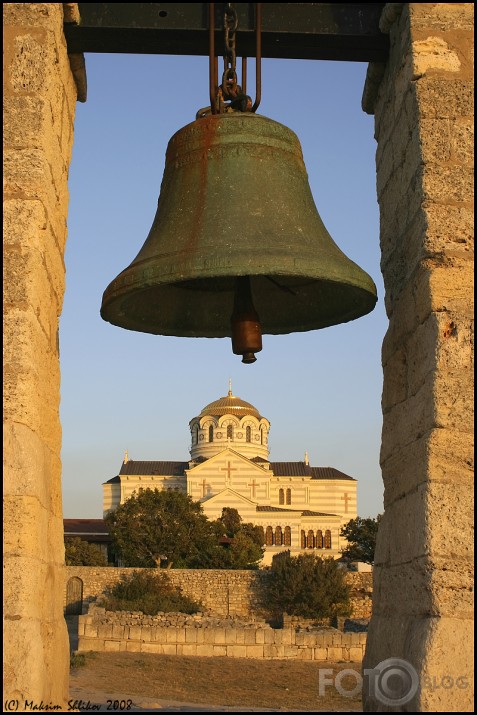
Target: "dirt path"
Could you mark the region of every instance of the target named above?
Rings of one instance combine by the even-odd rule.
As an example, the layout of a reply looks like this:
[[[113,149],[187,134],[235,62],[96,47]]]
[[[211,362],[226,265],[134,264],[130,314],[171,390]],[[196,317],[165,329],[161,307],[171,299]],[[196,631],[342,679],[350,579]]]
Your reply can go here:
[[[171,656],[137,653],[86,653],[85,665],[71,670],[70,699],[78,701],[77,707],[101,703],[102,707],[93,710],[115,712],[162,711],[218,712],[222,711],[347,712],[362,712],[360,696],[342,697],[333,686],[327,686],[321,696],[319,692],[319,670],[326,669],[327,678],[344,669],[360,672],[360,664],[348,663],[335,664],[289,660],[256,660],[237,658]],[[351,691],[356,684],[356,679],[347,675],[341,683]]]

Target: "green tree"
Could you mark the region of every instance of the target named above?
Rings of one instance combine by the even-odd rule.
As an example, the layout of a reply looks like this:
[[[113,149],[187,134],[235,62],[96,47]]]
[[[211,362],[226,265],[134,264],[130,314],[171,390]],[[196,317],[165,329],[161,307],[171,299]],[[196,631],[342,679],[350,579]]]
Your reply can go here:
[[[228,536],[228,541],[222,544],[222,553],[216,553],[216,565],[210,568],[249,569],[257,569],[264,553],[263,546],[264,542],[263,529],[250,523],[244,523],[236,508],[223,507],[222,516],[213,523],[215,532],[219,536]]]
[[[67,566],[107,566],[107,559],[100,547],[96,544],[92,544],[77,537],[73,537],[65,540],[65,562]]]
[[[222,514],[218,520],[223,526],[225,531],[225,535],[229,537],[233,537],[237,531],[241,528],[242,519],[237,509],[228,507],[224,507],[222,510]]]
[[[265,545],[265,539],[263,527],[256,525],[252,523],[245,523],[241,525],[240,532],[248,537],[256,544],[261,547]]]
[[[167,560],[167,565],[178,568],[197,567],[208,564],[206,556],[217,547],[217,541],[210,522],[203,513],[199,502],[194,502],[191,497],[175,490],[146,489],[134,494],[105,517],[112,539],[115,551],[126,566],[151,567],[159,565],[162,560]]]
[[[358,517],[349,521],[346,525],[341,528],[340,535],[347,539],[348,545],[342,549],[342,556],[352,561],[358,561],[366,563],[373,564],[375,552],[377,534],[381,515],[379,515],[375,518],[366,518]]]
[[[256,541],[248,535],[245,530],[239,530],[232,539],[228,551],[230,560],[228,568],[237,569],[257,569],[263,556],[264,550]]]
[[[283,613],[310,618],[320,619],[335,616],[348,616],[351,612],[349,597],[350,589],[345,580],[344,572],[332,557],[324,559],[312,554],[302,554],[292,558],[289,551],[274,556],[270,573],[264,589],[263,605],[276,617],[280,617]]]

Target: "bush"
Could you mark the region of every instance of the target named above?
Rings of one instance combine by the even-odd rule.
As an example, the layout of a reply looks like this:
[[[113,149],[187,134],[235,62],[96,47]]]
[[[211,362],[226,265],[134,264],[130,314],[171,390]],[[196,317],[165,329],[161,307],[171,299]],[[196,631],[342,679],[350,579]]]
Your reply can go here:
[[[302,554],[296,557],[290,557],[290,552],[283,552],[273,558],[271,572],[265,588],[263,605],[270,611],[275,618],[285,613],[306,618],[320,619],[336,616],[349,616],[351,612],[349,596],[350,588],[345,581],[345,575],[333,558],[325,559],[309,554]]]
[[[159,612],[179,612],[191,614],[202,610],[202,604],[194,601],[183,594],[171,584],[165,572],[136,571],[130,576],[126,576],[112,588],[110,594],[103,598],[101,604],[106,610],[117,611],[123,610],[130,611],[140,611],[147,615],[155,615]]]

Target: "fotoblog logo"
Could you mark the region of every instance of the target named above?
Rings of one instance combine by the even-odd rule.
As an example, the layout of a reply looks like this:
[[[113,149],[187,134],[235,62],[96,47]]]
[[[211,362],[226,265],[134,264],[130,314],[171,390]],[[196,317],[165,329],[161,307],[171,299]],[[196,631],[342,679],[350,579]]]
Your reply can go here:
[[[417,692],[419,687],[419,677],[413,666],[406,661],[398,658],[389,658],[382,662],[372,669],[365,669],[364,674],[367,678],[368,694],[384,705],[393,706],[399,706],[410,702]],[[340,695],[350,698],[357,696],[363,689],[363,679],[360,672],[353,669],[344,669],[333,676],[333,669],[319,669],[319,695],[324,697],[327,687],[333,686]],[[351,679],[352,687],[347,686]]]
[[[390,658],[378,664],[375,669],[364,669],[364,674],[369,677],[369,695],[374,696],[377,700],[383,704],[391,706],[398,706],[410,702],[417,692],[419,687],[419,677],[413,666],[407,661],[397,658]]]

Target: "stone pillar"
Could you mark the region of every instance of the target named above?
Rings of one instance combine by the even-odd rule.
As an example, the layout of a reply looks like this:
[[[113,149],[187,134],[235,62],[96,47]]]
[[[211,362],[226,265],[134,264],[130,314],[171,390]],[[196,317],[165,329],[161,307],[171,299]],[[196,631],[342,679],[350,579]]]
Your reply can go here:
[[[60,461],[61,431],[59,416],[60,384],[58,325],[64,294],[64,255],[68,198],[67,179],[72,147],[76,92],[63,34],[63,3],[7,3],[3,5],[4,35],[4,496],[4,697],[10,710],[46,709],[39,705],[63,705],[68,697],[69,644],[63,613],[64,585],[64,559]]]
[[[387,687],[385,679],[375,688],[365,682],[365,711],[468,712],[472,711],[472,549],[473,379],[472,363],[473,293],[473,71],[473,3],[393,3],[385,6],[381,30],[390,32],[391,51],[374,105],[377,146],[377,187],[381,219],[380,237],[389,326],[382,349],[384,376],[381,462],[385,489],[385,511],[379,532],[374,573],[373,613],[363,667],[370,669],[391,656],[405,660],[416,669],[420,684],[412,700],[393,707],[381,701]],[[399,682],[399,665],[393,668]],[[371,81],[380,73],[370,71]]]

